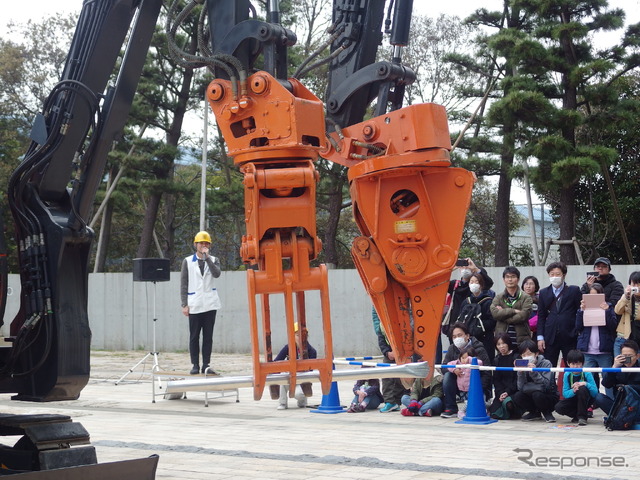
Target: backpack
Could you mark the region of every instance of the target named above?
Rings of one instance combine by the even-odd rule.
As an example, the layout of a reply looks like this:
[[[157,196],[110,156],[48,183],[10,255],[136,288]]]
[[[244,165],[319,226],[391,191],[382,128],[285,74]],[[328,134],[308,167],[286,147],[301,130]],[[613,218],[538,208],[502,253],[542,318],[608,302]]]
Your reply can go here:
[[[640,394],[634,387],[627,385],[621,385],[618,388],[614,402],[608,416],[604,421],[604,425],[609,431],[614,430],[627,430],[633,428],[636,422],[640,420]]]
[[[476,303],[471,302],[470,296],[468,297],[462,307],[457,321],[465,324],[469,330],[470,335],[479,338],[484,338],[486,331],[483,320],[481,319],[482,313],[482,308],[481,306],[483,302],[493,300],[489,297],[486,297]]]

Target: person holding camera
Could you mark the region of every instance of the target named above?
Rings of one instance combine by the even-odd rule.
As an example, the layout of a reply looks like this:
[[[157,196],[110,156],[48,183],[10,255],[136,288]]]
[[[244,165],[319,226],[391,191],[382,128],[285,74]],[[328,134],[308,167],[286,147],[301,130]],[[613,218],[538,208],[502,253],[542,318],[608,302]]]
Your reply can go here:
[[[622,296],[624,292],[624,288],[621,282],[617,280],[613,274],[611,274],[611,263],[609,259],[605,257],[598,257],[594,263],[594,269],[595,271],[587,273],[587,280],[582,286],[580,291],[584,294],[588,294],[593,284],[597,282],[603,287],[605,296],[605,301],[613,305],[615,305]]]
[[[629,339],[633,340],[637,343],[640,342],[640,271],[631,272],[629,279],[629,284],[624,291],[624,295],[617,302],[614,309],[616,314],[620,316],[620,320],[617,326],[616,333],[616,337],[613,347],[613,352],[614,356],[620,355],[622,344]]]
[[[639,348],[638,343],[632,340],[626,340],[621,347],[621,354],[614,358],[613,368],[620,368],[623,370],[627,368],[636,367],[640,366],[638,360],[640,356],[638,353]],[[602,385],[606,388],[612,388],[618,385],[628,385],[633,386],[640,391],[640,372],[608,372],[602,374]],[[599,392],[595,400],[596,406],[602,409],[608,415],[614,402],[614,398]]]

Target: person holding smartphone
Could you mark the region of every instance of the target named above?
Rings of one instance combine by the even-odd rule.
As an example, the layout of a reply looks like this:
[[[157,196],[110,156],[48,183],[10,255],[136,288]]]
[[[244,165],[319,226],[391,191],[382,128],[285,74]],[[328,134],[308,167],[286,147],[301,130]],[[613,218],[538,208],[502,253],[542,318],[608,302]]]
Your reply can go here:
[[[494,282],[488,275],[485,269],[477,266],[470,257],[464,259],[459,259],[456,263],[456,267],[459,271],[461,279],[457,280],[451,280],[449,286],[447,300],[448,307],[444,307],[448,310],[443,314],[448,315],[449,320],[443,326],[442,332],[451,338],[451,327],[458,319],[464,300],[472,294],[469,285],[469,281],[472,275],[476,273],[482,276],[484,290],[492,296],[490,291]],[[438,357],[435,361],[438,362]]]
[[[586,281],[582,286],[580,291],[584,294],[588,294],[593,284],[597,282],[603,287],[605,296],[605,301],[613,305],[617,303],[624,293],[624,288],[621,282],[619,282],[611,272],[611,263],[609,259],[605,257],[598,257],[594,263],[594,272],[587,272],[587,277]]]
[[[521,411],[528,412],[521,416],[521,421],[534,421],[543,418],[545,422],[552,423],[556,421],[552,413],[559,398],[554,372],[549,371],[530,371],[517,371],[517,390],[512,397],[515,407]],[[528,361],[527,367],[534,368],[549,369],[553,365],[539,352],[537,343],[530,338],[520,343],[518,348],[521,358]]]
[[[622,296],[615,305],[615,313],[620,316],[620,320],[617,326],[613,349],[613,354],[616,356],[621,353],[621,347],[624,342],[629,339],[634,340],[637,344],[640,340],[640,271],[631,272],[629,279],[629,284],[626,288]]]
[[[638,353],[639,350],[638,343],[632,340],[626,340],[621,347],[621,353],[615,357],[612,367],[623,369],[640,366],[638,360],[640,356]],[[640,391],[640,372],[622,372],[605,372],[602,376],[602,385],[606,388],[612,388],[618,385],[631,385]],[[595,400],[595,404],[605,412],[608,415],[614,402],[614,398],[599,392]]]

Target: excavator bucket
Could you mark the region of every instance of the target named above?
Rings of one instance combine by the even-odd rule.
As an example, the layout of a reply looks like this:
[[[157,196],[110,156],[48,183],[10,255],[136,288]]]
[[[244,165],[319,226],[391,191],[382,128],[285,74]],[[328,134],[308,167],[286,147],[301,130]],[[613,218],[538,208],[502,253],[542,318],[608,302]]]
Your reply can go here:
[[[355,220],[363,235],[355,239],[352,248],[352,256],[381,321],[398,363],[408,363],[415,353],[432,366],[450,275],[457,259],[466,215],[470,202],[475,175],[467,170],[451,167],[449,152],[451,147],[444,107],[432,104],[420,104],[404,108],[344,129],[333,135],[329,148],[321,155],[349,167],[349,180]]]

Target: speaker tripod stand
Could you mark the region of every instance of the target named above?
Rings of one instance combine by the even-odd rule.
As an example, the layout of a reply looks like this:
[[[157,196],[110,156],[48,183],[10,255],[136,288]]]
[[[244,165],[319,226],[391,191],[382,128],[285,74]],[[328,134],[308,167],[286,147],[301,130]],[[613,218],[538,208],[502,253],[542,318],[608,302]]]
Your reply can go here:
[[[152,372],[156,372],[160,369],[158,361],[158,352],[156,346],[156,325],[157,321],[156,310],[156,281],[153,281],[153,313],[152,336],[152,351],[149,352],[114,383],[117,385],[136,369],[136,368],[145,363],[150,358],[148,357],[153,357],[153,363]]]

